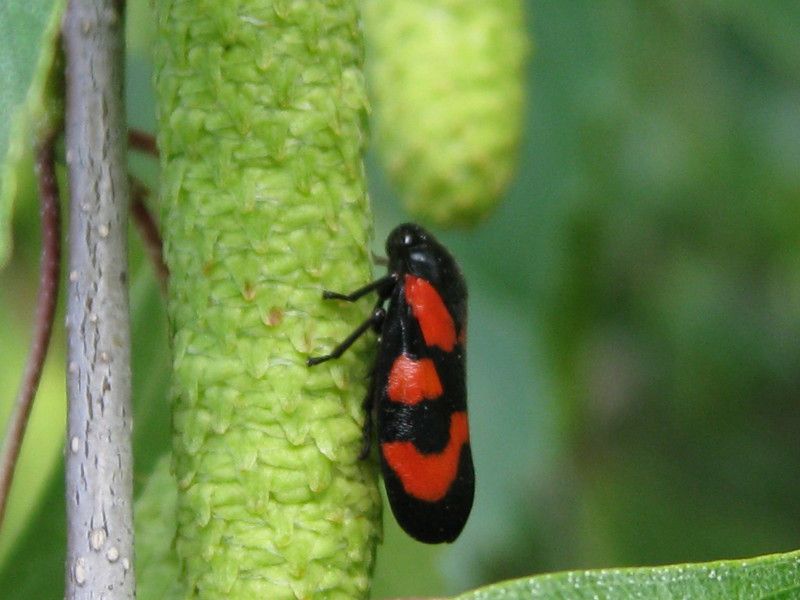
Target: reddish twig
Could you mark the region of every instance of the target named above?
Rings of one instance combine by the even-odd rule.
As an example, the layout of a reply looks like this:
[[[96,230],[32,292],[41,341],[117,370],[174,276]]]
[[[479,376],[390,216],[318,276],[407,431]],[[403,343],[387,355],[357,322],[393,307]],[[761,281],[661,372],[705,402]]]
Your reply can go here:
[[[135,129],[128,129],[128,146],[143,153],[149,154],[155,157],[159,156],[158,150],[155,137],[153,135],[143,131]]]
[[[166,286],[169,274],[168,269],[163,258],[161,237],[156,223],[143,199],[148,196],[149,190],[142,182],[130,176],[131,196],[131,214],[144,243],[147,252],[155,268],[162,292],[166,292]],[[159,156],[155,136],[147,132],[131,128],[128,132],[128,143],[129,147],[155,157]]]
[[[165,292],[169,275],[168,268],[163,257],[161,237],[156,223],[143,199],[149,194],[146,186],[134,177],[130,177],[131,201],[131,213],[144,244],[146,250],[154,266],[162,291]]]
[[[40,269],[40,280],[37,301],[33,339],[22,380],[8,424],[0,456],[0,527],[3,519],[15,468],[33,402],[41,376],[52,330],[58,294],[60,266],[60,219],[59,194],[55,170],[54,133],[44,139],[37,152],[36,165],[40,202],[40,210],[42,229],[42,247]]]

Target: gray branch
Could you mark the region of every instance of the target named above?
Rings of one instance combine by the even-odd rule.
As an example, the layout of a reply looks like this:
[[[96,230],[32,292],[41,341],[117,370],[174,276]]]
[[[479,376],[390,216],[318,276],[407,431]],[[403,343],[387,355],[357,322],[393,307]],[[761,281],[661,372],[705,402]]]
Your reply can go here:
[[[135,598],[133,555],[130,340],[127,285],[127,217],[129,194],[125,155],[126,131],[122,93],[123,69],[123,3],[118,0],[69,0],[64,25],[64,40],[67,65],[67,101],[66,140],[70,195],[68,314],[68,421],[66,451],[66,472],[68,540],[66,574],[66,599]]]

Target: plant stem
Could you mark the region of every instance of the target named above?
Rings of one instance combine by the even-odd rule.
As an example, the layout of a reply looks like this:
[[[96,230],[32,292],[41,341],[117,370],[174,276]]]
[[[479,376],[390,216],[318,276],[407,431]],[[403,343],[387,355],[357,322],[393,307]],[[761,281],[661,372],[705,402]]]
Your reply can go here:
[[[67,314],[68,342],[68,410],[66,467],[67,509],[67,549],[66,598],[133,598],[135,594],[133,556],[132,489],[130,335],[127,281],[127,258],[128,178],[126,170],[126,129],[122,96],[124,27],[122,2],[111,0],[69,0],[64,25],[64,38],[67,69],[66,147],[70,189],[69,274]]]
[[[31,409],[39,383],[49,345],[57,301],[60,265],[61,238],[59,193],[56,178],[54,149],[55,133],[46,135],[37,152],[36,165],[39,192],[42,240],[42,249],[40,267],[40,283],[38,293],[33,338],[20,388],[15,401],[13,411],[9,420],[0,455],[0,528],[2,525],[7,501],[16,465]]]

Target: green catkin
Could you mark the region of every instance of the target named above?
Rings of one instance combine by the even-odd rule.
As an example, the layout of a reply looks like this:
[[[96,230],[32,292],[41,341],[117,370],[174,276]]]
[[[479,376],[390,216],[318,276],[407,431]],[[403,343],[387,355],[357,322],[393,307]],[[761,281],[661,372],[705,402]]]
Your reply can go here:
[[[370,278],[368,243],[371,223],[362,162],[366,100],[362,71],[363,52],[356,0],[155,0],[159,39],[155,53],[162,164],[163,229],[166,260],[170,270],[169,313],[173,334],[173,467],[178,484],[176,551],[187,598],[365,598],[380,524],[375,465],[357,458],[361,445],[368,344],[359,344],[339,361],[308,369],[305,358],[328,350],[362,319],[369,306],[322,302],[321,289],[354,290]]]
[[[522,125],[524,61],[529,49],[521,0],[362,0],[368,53],[367,68],[369,86],[375,112],[376,139],[384,165],[401,195],[408,210],[417,218],[441,226],[470,225],[487,216],[501,198],[516,165]]]

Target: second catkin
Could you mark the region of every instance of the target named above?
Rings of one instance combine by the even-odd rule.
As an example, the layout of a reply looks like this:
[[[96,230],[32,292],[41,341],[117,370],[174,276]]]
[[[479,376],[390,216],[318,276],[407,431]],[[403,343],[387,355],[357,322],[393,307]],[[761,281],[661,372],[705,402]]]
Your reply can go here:
[[[521,0],[361,0],[367,48],[367,74],[373,107],[376,142],[384,165],[410,213],[417,219],[443,227],[473,224],[488,215],[501,198],[516,166],[521,133],[524,98],[524,64],[530,49]]]

